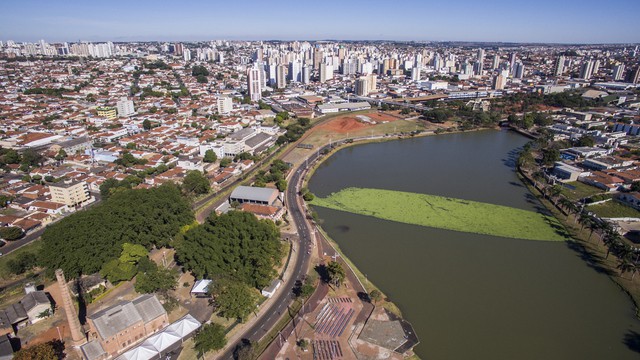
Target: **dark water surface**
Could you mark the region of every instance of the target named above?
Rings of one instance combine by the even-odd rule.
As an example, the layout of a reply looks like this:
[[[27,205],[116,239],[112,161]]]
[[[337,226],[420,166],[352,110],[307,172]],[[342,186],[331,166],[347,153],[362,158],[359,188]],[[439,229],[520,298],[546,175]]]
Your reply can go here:
[[[632,336],[640,332],[640,321],[636,320],[632,302],[607,276],[588,266],[569,243],[528,241],[448,231],[392,222],[323,208],[316,208],[325,229],[362,271],[400,307],[404,315],[414,326],[422,342],[415,351],[424,359],[640,359],[640,342]],[[533,210],[540,206],[521,184],[513,171],[516,152],[528,139],[506,131],[484,131],[472,133],[453,134],[356,146],[341,150],[319,167],[310,183],[310,190],[321,197],[348,187],[367,187],[441,195]]]

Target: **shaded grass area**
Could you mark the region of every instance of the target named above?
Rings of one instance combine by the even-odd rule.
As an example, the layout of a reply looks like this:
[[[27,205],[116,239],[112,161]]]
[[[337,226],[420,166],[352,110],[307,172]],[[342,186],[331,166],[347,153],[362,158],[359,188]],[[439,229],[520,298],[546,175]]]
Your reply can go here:
[[[13,275],[11,273],[7,265],[10,260],[16,260],[21,254],[26,253],[32,253],[37,254],[42,246],[41,241],[37,240],[15,250],[8,254],[0,256],[0,279],[5,280],[11,279]],[[2,251],[1,247],[0,251]]]
[[[464,232],[530,240],[555,241],[565,241],[567,237],[565,229],[555,218],[535,212],[497,205],[459,199],[423,194],[377,189],[347,188],[326,198],[316,198],[311,204],[318,206],[365,215],[398,222]]]
[[[604,203],[594,205],[586,207],[588,210],[593,212],[600,217],[607,218],[626,218],[624,217],[640,218],[640,211],[624,205],[615,200],[611,200]]]
[[[596,187],[576,181],[574,182],[567,183],[567,186],[563,186],[562,189],[561,194],[573,201],[577,201],[583,198],[592,196],[596,194],[603,193],[603,190]],[[569,187],[573,187],[575,189],[570,189]]]

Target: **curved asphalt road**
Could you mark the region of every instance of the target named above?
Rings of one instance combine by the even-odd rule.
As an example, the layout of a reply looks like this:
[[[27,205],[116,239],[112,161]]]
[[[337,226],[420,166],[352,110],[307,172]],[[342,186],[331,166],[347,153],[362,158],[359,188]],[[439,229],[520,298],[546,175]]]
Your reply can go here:
[[[289,277],[285,279],[283,284],[276,294],[275,299],[270,305],[267,312],[255,323],[244,332],[244,339],[248,339],[253,343],[259,341],[278,321],[287,310],[293,299],[292,290],[297,280],[302,280],[306,273],[309,265],[310,255],[307,251],[311,245],[311,230],[306,220],[304,211],[299,200],[298,191],[298,187],[301,177],[305,170],[303,166],[299,166],[292,175],[289,182],[289,186],[285,194],[285,203],[296,225],[300,241],[300,243],[294,254],[297,258],[293,271]],[[225,352],[218,356],[218,359],[234,359],[233,354],[237,344],[233,345]],[[313,153],[309,158],[310,162],[314,161],[322,150],[330,148],[328,145]]]

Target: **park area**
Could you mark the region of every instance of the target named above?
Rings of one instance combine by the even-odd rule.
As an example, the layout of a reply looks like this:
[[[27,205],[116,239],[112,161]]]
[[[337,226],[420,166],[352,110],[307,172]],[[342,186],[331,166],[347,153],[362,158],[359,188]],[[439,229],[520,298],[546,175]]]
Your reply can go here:
[[[529,240],[550,241],[562,241],[567,239],[564,228],[552,217],[532,211],[491,204],[432,195],[378,189],[346,188],[325,198],[317,198],[313,200],[312,205],[374,217],[398,222],[457,231]]]

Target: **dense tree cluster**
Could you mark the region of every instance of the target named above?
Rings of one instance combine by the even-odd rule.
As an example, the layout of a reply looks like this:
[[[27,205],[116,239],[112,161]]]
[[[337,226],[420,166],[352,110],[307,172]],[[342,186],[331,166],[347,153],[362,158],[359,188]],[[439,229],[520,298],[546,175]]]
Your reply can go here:
[[[213,213],[204,223],[189,230],[175,243],[177,259],[186,269],[192,271],[196,278],[213,278],[223,276],[228,276],[251,287],[261,288],[269,284],[276,274],[274,268],[281,260],[283,253],[279,232],[274,223],[268,220],[259,220],[251,213],[232,211],[228,213],[218,216]]]
[[[228,319],[239,319],[242,321],[246,320],[247,318],[255,308],[257,301],[257,297],[256,292],[244,283],[225,277],[216,277],[209,286],[208,293],[212,298],[211,302],[214,306],[219,315]]]
[[[175,185],[167,184],[152,189],[126,190],[116,192],[105,202],[92,208],[71,215],[48,227],[42,236],[43,246],[40,254],[41,264],[51,270],[61,268],[71,277],[81,274],[91,274],[100,270],[105,263],[113,259],[115,254],[120,254],[123,243],[139,244],[148,249],[152,246],[162,246],[167,245],[183,225],[191,223],[194,218],[189,204]]]
[[[183,191],[188,195],[196,195],[205,194],[209,192],[211,187],[209,181],[200,170],[192,170],[188,172],[183,180],[182,187]]]
[[[19,227],[11,226],[7,226],[5,227],[0,227],[0,238],[4,239],[9,241],[16,240],[22,237],[23,233],[23,230]]]
[[[288,125],[284,128],[287,130],[285,134],[281,136],[277,139],[276,143],[280,145],[289,142],[295,142],[309,129],[310,125],[310,120],[307,118],[298,118],[296,122]]]
[[[198,353],[198,357],[202,357],[206,353],[212,350],[218,350],[223,348],[227,342],[225,338],[225,329],[220,324],[210,323],[202,326],[197,332],[194,338],[195,344],[195,349]]]
[[[272,163],[269,169],[268,173],[263,170],[258,171],[255,178],[254,186],[259,187],[265,187],[267,183],[274,183],[280,192],[285,191],[287,187],[287,183],[285,179],[285,175],[289,168],[289,165],[280,159],[275,159]]]
[[[14,360],[53,360],[66,358],[64,353],[65,347],[63,342],[59,340],[55,340],[35,345],[24,348],[15,353],[13,357]]]

